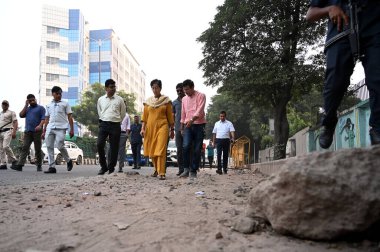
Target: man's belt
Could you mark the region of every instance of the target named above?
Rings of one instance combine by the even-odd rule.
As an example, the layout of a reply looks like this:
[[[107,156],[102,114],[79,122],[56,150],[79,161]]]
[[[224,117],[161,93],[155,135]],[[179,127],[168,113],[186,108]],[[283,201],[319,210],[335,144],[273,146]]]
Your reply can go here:
[[[6,128],[4,129],[0,129],[1,134],[3,132],[5,132],[11,130],[11,128]]]
[[[126,131],[121,131],[121,133],[126,133]]]

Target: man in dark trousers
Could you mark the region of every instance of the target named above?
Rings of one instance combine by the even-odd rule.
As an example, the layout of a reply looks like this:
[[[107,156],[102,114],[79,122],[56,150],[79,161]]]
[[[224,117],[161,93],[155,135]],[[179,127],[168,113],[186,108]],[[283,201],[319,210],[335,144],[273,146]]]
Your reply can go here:
[[[140,133],[141,131],[142,125],[139,121],[139,116],[135,115],[134,118],[134,123],[131,125],[130,130],[130,140],[133,158],[133,162],[134,166],[132,169],[141,169],[140,165],[141,161],[141,151],[142,141],[142,137]]]
[[[124,118],[126,113],[126,107],[123,98],[115,94],[116,92],[116,88],[115,81],[111,79],[107,79],[105,83],[106,94],[98,99],[97,105],[97,109],[99,117],[99,130],[97,144],[97,148],[99,156],[99,161],[101,168],[98,173],[98,175],[104,175],[108,170],[109,174],[114,172],[117,161],[118,155],[119,145],[121,130],[120,124]],[[111,157],[108,159],[111,160],[107,163],[105,152],[105,147],[107,136],[109,140]]]
[[[380,5],[378,0],[311,0],[309,9],[306,15],[307,21],[318,21],[323,18],[328,18],[328,26],[326,43],[325,47],[326,59],[326,69],[323,95],[325,113],[322,119],[322,130],[319,140],[320,146],[325,149],[329,148],[333,141],[333,137],[337,121],[337,110],[346,91],[350,83],[350,78],[357,60],[361,61],[365,71],[366,83],[369,93],[369,102],[371,113],[369,120],[369,124],[370,128],[369,133],[372,146],[380,143],[380,62]]]
[[[226,120],[226,112],[221,110],[220,115],[220,120],[216,122],[213,131],[213,144],[216,145],[217,151],[217,168],[216,173],[222,175],[222,166],[223,168],[223,173],[227,175],[228,163],[228,158],[229,154],[230,142],[234,142],[235,138],[235,130],[233,125],[230,121]],[[223,152],[223,166],[221,160],[222,154]]]
[[[175,141],[177,149],[177,157],[178,167],[179,169],[177,174],[176,175],[178,176],[182,174],[184,170],[183,157],[183,137],[181,133],[181,115],[182,99],[185,95],[182,83],[178,83],[176,86],[176,90],[178,97],[174,100],[172,104],[173,106],[173,116],[175,119],[175,126],[174,124],[175,132]]]
[[[26,158],[29,152],[32,141],[34,143],[35,155],[36,159],[37,171],[42,171],[43,154],[41,149],[42,143],[41,137],[43,129],[45,118],[45,114],[46,112],[43,106],[38,105],[34,95],[33,94],[29,94],[25,103],[25,106],[19,114],[20,118],[25,118],[25,129],[23,141],[23,145],[18,163],[11,166],[11,168],[18,171],[22,171],[22,168],[26,162]]]

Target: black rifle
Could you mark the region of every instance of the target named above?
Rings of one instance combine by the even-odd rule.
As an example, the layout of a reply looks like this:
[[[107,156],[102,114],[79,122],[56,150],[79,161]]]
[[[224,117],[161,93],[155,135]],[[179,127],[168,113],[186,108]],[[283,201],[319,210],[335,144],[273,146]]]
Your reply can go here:
[[[355,62],[360,59],[361,55],[360,51],[359,30],[358,12],[362,11],[360,6],[359,8],[357,1],[355,0],[348,0],[348,4],[350,23],[350,28],[336,35],[327,41],[326,41],[325,45],[325,49],[326,49],[334,43],[339,40],[347,36],[349,37],[350,46],[354,61]]]

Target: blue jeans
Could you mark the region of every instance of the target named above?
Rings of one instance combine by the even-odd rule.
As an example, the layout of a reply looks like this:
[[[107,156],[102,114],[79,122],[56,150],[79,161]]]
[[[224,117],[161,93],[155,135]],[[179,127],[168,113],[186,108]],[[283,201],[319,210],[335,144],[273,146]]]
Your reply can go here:
[[[205,133],[205,124],[194,124],[189,128],[185,128],[183,138],[183,153],[184,167],[185,169],[189,169],[193,173],[197,173],[197,171],[199,167],[200,162],[201,150]],[[190,157],[191,153],[194,156]],[[190,161],[191,159],[191,163],[190,165]],[[193,150],[190,149],[193,148]]]

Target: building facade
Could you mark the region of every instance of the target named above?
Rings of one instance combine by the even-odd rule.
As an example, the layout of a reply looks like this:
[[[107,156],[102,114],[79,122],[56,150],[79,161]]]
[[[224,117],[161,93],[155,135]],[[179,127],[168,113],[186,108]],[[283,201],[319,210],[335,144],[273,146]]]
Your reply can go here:
[[[51,90],[52,86],[60,86],[63,91],[63,99],[68,101],[72,107],[80,103],[81,95],[91,84],[98,83],[104,84],[105,80],[111,78],[116,81],[118,90],[123,90],[127,93],[134,94],[136,99],[135,108],[138,112],[142,112],[145,98],[145,73],[141,70],[138,62],[130,51],[119,39],[112,29],[94,30],[89,30],[89,25],[85,20],[80,10],[72,9],[67,9],[51,6],[44,6],[42,12],[42,31],[40,53],[40,71],[39,98],[40,104],[45,105],[49,103],[52,99]]]

